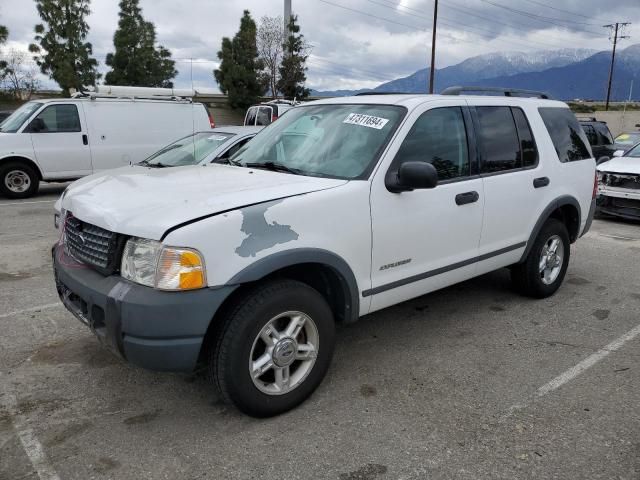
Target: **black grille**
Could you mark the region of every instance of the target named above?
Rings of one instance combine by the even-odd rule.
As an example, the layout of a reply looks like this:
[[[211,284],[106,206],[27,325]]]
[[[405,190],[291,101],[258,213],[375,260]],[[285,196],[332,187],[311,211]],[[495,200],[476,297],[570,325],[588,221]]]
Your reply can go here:
[[[617,187],[621,188],[636,189],[640,189],[640,175],[611,174],[605,174],[603,181],[605,185]]]
[[[122,238],[118,234],[80,220],[68,212],[65,222],[65,234],[66,238],[65,247],[70,255],[82,262],[95,268],[103,273],[108,275],[114,273],[118,268],[118,262],[121,251]]]

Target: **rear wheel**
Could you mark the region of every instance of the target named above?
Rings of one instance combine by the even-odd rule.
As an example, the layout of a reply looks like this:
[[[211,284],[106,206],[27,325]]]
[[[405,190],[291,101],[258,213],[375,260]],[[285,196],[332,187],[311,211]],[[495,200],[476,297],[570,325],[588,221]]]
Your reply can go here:
[[[279,280],[262,285],[251,291],[227,315],[215,349],[211,353],[209,361],[210,374],[225,399],[249,415],[260,417],[273,416],[291,409],[306,399],[321,382],[329,366],[334,346],[334,319],[330,308],[325,300],[317,291],[305,284],[291,280]]]
[[[553,295],[561,285],[567,270],[570,256],[570,241],[566,226],[558,220],[551,218],[545,224],[539,233],[527,257],[523,263],[513,266],[511,270],[512,280],[517,290],[526,295],[537,298],[543,298]]]
[[[26,198],[36,194],[39,187],[39,178],[37,172],[28,164],[20,162],[8,162],[5,164],[0,164],[0,192],[5,196],[9,198]]]

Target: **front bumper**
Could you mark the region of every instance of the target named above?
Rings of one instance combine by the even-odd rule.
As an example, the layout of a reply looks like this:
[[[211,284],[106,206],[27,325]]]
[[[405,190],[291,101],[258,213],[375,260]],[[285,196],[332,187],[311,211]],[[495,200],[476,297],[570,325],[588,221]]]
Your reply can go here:
[[[633,198],[629,196],[624,197],[604,195],[602,194],[597,197],[597,211],[600,213],[632,220],[640,220],[640,195]]]
[[[101,343],[132,364],[153,370],[166,371],[192,371],[196,366],[205,335],[214,315],[222,303],[236,287],[232,286],[213,289],[209,288],[182,292],[166,292],[129,282],[116,275],[104,276],[70,257],[64,253],[62,246],[56,245],[52,250],[54,271],[58,293],[65,307],[94,333]]]

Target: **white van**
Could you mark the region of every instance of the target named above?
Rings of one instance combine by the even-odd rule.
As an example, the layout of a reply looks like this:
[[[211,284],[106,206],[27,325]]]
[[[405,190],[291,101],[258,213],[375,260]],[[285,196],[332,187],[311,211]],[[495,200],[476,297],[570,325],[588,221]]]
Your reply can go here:
[[[30,101],[17,110],[0,125],[0,193],[11,198],[25,198],[33,195],[38,191],[39,181],[64,181],[78,178],[100,171],[141,161],[172,141],[194,132],[212,128],[213,122],[205,106],[187,99],[168,97],[149,99],[91,95],[84,94],[75,98]]]

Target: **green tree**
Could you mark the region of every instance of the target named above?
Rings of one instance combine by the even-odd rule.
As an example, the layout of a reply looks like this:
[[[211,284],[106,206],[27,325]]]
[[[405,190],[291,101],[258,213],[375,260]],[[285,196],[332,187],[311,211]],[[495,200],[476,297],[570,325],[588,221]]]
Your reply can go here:
[[[260,97],[265,91],[265,82],[260,72],[265,68],[262,61],[258,56],[256,37],[257,27],[248,10],[245,10],[240,23],[240,29],[232,39],[224,37],[222,41],[222,47],[217,55],[221,61],[219,69],[214,70],[214,76],[222,92],[228,95],[228,103],[232,108],[245,109],[258,101]]]
[[[79,90],[86,86],[94,85],[99,76],[97,72],[98,61],[92,58],[92,44],[85,41],[88,33],[89,27],[84,18],[90,14],[89,0],[35,0],[37,10],[44,23],[35,25],[35,43],[29,44],[29,50],[35,54],[34,59],[37,63],[42,73],[47,75],[59,84],[65,96],[69,96],[69,90],[73,88]]]
[[[277,86],[278,90],[283,94],[285,98],[301,100],[309,96],[310,90],[304,87],[306,79],[306,64],[309,48],[302,34],[300,34],[300,27],[297,23],[297,16],[292,15],[288,24],[287,35],[283,46],[284,52],[281,64],[279,69],[280,77]]]
[[[105,82],[110,85],[142,86],[153,87],[173,87],[172,79],[178,74],[169,50],[162,46],[156,46],[156,36],[154,24],[144,20],[138,0],[120,0],[120,7],[118,28],[114,35],[114,42],[115,52],[107,54],[106,63],[112,69],[105,75]]]

